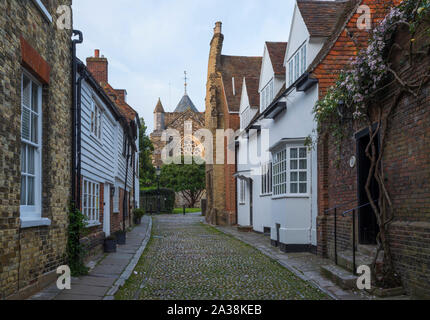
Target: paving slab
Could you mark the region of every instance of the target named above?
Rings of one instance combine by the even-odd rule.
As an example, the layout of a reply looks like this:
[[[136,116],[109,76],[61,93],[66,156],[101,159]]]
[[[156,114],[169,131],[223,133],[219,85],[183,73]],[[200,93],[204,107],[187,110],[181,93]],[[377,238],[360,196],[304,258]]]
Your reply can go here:
[[[95,260],[91,262],[91,268],[89,275],[76,278],[72,278],[72,286],[71,290],[65,290],[61,291],[56,288],[56,284],[51,285],[29,299],[32,300],[101,300],[106,298],[107,293],[111,291],[116,285],[116,283],[123,283],[131,273],[130,269],[134,268],[136,260],[139,259],[150,237],[152,225],[152,221],[150,217],[146,216],[142,220],[142,224],[135,227],[132,231],[127,234],[127,244],[118,247],[117,252],[105,256],[97,261]]]

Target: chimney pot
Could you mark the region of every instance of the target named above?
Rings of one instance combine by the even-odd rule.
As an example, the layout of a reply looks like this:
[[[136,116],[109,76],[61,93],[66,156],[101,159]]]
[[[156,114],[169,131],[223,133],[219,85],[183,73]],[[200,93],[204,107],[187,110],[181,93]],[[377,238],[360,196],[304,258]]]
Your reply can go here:
[[[98,58],[99,58],[100,54],[100,50],[99,49],[95,49],[95,57]]]
[[[219,21],[215,23],[214,34],[221,34],[222,32],[222,22]]]

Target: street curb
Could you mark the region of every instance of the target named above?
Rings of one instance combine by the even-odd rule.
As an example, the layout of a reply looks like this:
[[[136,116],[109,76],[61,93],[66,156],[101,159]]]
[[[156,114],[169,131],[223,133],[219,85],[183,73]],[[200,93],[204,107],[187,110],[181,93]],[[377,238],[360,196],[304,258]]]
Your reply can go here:
[[[114,296],[125,283],[126,280],[131,276],[133,271],[138,263],[149,241],[151,236],[152,226],[152,218],[148,216],[149,220],[149,223],[146,231],[145,236],[140,248],[136,252],[128,265],[114,284],[105,295],[104,300],[114,300]]]
[[[289,265],[266,252],[262,249],[255,247],[253,243],[240,238],[239,238],[233,234],[227,232],[215,226],[205,223],[206,224],[215,228],[221,232],[225,234],[233,237],[238,240],[251,246],[259,251],[266,256],[274,260],[301,279],[319,290],[327,295],[334,300],[340,300],[339,298],[324,288],[319,285],[319,284],[308,278],[298,271],[297,269],[293,268]]]

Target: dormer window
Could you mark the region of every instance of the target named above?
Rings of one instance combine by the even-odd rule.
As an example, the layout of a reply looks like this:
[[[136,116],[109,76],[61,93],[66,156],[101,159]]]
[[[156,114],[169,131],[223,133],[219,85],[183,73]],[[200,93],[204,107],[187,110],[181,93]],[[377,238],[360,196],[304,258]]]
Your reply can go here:
[[[297,51],[291,58],[288,63],[289,84],[290,86],[306,71],[307,65],[307,47],[305,42]]]
[[[263,111],[270,105],[274,98],[274,81],[272,78],[272,80],[268,82],[268,83],[261,92],[260,94],[261,98],[260,97],[261,107],[261,111]]]

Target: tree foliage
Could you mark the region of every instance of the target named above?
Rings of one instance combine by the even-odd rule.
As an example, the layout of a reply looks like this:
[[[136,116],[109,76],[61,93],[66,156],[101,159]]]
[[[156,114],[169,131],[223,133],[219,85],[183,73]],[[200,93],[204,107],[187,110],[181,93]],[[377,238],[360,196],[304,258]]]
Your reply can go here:
[[[193,158],[186,161],[188,157],[182,157],[181,164],[174,164],[164,165],[162,168],[160,178],[160,184],[164,187],[170,188],[181,193],[187,201],[188,207],[193,208],[205,189],[205,164],[200,161],[196,162]],[[184,164],[189,163],[191,164]]]
[[[146,133],[147,128],[145,122],[143,118],[140,119],[141,125],[141,129],[139,132],[139,147],[140,151],[139,158],[139,169],[140,185],[141,189],[143,188],[152,186],[155,180],[156,180],[155,175],[155,169],[153,166],[151,157],[154,150],[153,145],[149,137]]]

